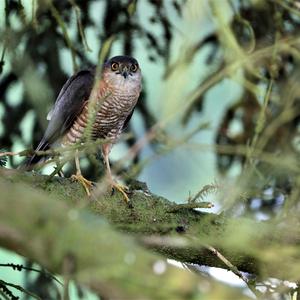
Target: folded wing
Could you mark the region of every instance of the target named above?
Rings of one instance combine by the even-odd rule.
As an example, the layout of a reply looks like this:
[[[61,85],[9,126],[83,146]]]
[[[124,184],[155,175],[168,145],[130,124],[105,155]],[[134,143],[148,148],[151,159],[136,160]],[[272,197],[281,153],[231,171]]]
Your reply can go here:
[[[54,106],[47,116],[49,123],[43,137],[35,151],[44,151],[50,148],[50,146],[65,134],[72,125],[76,118],[81,113],[84,104],[88,99],[93,87],[95,75],[95,69],[89,69],[80,71],[68,79],[62,88],[58,96]],[[29,166],[34,164],[41,160],[43,156],[34,155],[27,161],[26,165]]]

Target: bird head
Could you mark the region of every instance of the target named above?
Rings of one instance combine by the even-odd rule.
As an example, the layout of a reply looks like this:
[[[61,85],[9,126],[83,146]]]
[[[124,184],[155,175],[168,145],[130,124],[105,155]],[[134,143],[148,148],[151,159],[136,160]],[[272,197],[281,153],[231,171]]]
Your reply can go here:
[[[104,80],[112,84],[124,85],[125,84],[140,84],[141,80],[141,71],[137,60],[129,56],[115,56],[110,59],[104,63],[103,69],[103,73],[102,73]]]

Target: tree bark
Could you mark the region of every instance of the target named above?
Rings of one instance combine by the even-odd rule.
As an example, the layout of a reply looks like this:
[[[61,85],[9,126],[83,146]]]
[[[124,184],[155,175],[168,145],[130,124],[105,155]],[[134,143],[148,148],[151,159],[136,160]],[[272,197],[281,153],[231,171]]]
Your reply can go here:
[[[275,227],[272,223],[254,221],[246,219],[234,219],[221,215],[200,212],[193,209],[183,208],[168,200],[150,193],[144,185],[137,183],[131,187],[131,208],[126,204],[118,193],[111,195],[103,192],[104,187],[98,184],[91,198],[87,197],[81,185],[68,179],[55,177],[51,179],[47,176],[4,169],[0,169],[0,246],[14,251],[35,261],[55,273],[71,275],[94,290],[106,290],[109,295],[119,296],[126,291],[128,297],[141,293],[161,298],[165,292],[175,299],[184,299],[188,293],[197,289],[197,279],[189,273],[166,265],[166,270],[159,276],[153,272],[153,267],[160,257],[146,250],[150,249],[168,258],[172,258],[182,262],[231,269],[211,251],[211,246],[219,251],[240,271],[249,272],[261,277],[275,277],[284,279],[295,280],[299,277],[299,253],[296,240],[289,239],[284,227]],[[66,261],[73,263],[72,271],[63,269]],[[132,280],[139,277],[142,271],[143,280],[137,284]],[[289,251],[281,252],[283,242]],[[154,288],[165,284],[167,288],[163,290]],[[172,278],[176,278],[176,284],[171,284]],[[182,288],[189,281],[189,288]],[[137,246],[136,239],[142,246]]]

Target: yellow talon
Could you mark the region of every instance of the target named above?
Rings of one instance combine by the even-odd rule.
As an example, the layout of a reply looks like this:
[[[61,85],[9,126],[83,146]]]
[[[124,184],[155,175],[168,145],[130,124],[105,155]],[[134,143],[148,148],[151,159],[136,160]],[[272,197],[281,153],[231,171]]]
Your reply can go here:
[[[128,187],[125,186],[117,183],[113,181],[111,183],[111,188],[114,189],[118,190],[123,196],[124,201],[128,204],[130,201],[130,200],[126,192],[126,191],[128,192],[129,191]]]
[[[111,147],[111,144],[107,143],[102,146],[102,153],[106,167],[107,171],[107,175],[108,181],[112,189],[115,189],[119,191],[123,196],[124,201],[130,206],[131,206],[129,197],[128,196],[126,192],[127,191],[128,192],[129,191],[128,187],[125,186],[117,183],[117,182],[114,181],[110,167],[109,158],[108,158]]]
[[[71,176],[71,179],[75,180],[81,183],[83,186],[88,196],[92,195],[91,194],[90,191],[93,185],[92,182],[83,177],[81,174],[76,174],[75,176],[75,174]]]

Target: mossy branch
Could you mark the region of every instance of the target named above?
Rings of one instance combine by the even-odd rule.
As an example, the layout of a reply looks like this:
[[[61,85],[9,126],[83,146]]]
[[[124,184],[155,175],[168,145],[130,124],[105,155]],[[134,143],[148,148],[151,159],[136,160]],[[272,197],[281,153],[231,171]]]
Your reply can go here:
[[[195,291],[197,279],[189,273],[169,267],[159,277],[153,273],[153,266],[160,258],[139,247],[129,234],[147,248],[155,251],[166,257],[185,262],[228,269],[227,265],[208,249],[209,245],[224,255],[237,270],[251,273],[261,277],[274,277],[292,280],[297,280],[299,275],[300,255],[297,239],[294,241],[283,226],[277,227],[273,224],[261,223],[245,219],[231,219],[221,215],[206,213],[183,207],[171,213],[174,203],[143,190],[143,185],[131,187],[131,201],[134,208],[128,208],[117,193],[113,195],[101,194],[98,187],[91,199],[87,198],[82,187],[68,179],[54,177],[50,182],[48,176],[18,172],[14,170],[0,169],[0,191],[1,195],[0,208],[0,246],[14,251],[35,261],[52,272],[64,274],[64,259],[71,256],[74,263],[74,274],[70,274],[78,281],[103,294],[103,287],[117,297],[126,292],[126,296],[147,295],[151,298],[161,298],[166,291],[172,299],[185,299],[187,290],[176,280],[176,284],[169,283],[179,275],[181,283],[190,282],[188,292]],[[125,237],[116,231],[103,220],[105,219],[117,229],[126,233]],[[281,257],[274,266],[273,256]],[[140,274],[144,274],[142,282],[138,281]],[[283,242],[289,251],[283,251]],[[158,286],[166,287],[163,291]]]
[[[81,186],[67,179],[54,178],[50,183],[47,176],[19,172],[14,170],[0,169],[0,191],[1,195],[0,208],[0,246],[20,254],[36,262],[51,272],[65,275],[68,271],[68,278],[72,278],[90,288],[97,293],[110,299],[134,299],[138,298],[149,299],[164,299],[170,297],[174,299],[188,299],[192,293],[196,295],[199,291],[199,278],[191,273],[168,265],[162,260],[161,256],[155,255],[138,246],[133,238],[115,231],[97,212],[106,206],[106,211],[105,215],[111,213],[111,220],[126,211],[126,216],[131,215],[131,226],[134,221],[134,217],[139,202],[144,200],[144,195],[140,200],[138,192],[131,198],[137,206],[133,209],[128,209],[117,195],[91,199],[86,198]],[[154,271],[154,267],[157,262],[164,262],[164,271],[158,275]],[[65,270],[66,259],[74,265]],[[110,211],[109,204],[113,204]]]

